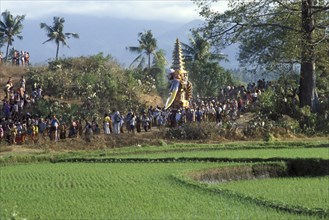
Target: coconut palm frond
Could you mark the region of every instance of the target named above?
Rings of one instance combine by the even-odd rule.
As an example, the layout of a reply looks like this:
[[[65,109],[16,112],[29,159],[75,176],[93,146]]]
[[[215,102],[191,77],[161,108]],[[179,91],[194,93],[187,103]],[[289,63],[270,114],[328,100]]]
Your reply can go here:
[[[54,39],[50,38],[49,39],[43,42],[42,44],[44,44],[53,40]]]
[[[138,62],[141,63],[142,58],[142,54],[141,54],[137,56],[132,62],[129,67],[131,68],[134,64]]]
[[[79,38],[79,34],[75,33],[65,33],[65,35],[68,39],[69,38],[72,36],[74,38]]]
[[[45,23],[40,23],[40,28],[42,29],[44,29],[48,32],[46,33],[51,33],[55,31],[53,28]]]
[[[139,53],[139,56],[143,56],[143,65],[145,64],[145,60],[146,60],[145,56],[146,56],[148,61],[147,66],[149,69],[151,65],[151,54],[153,57],[157,48],[157,42],[152,33],[151,30],[149,30],[147,31],[138,33],[138,37],[139,37],[138,41],[139,45],[137,46],[127,47],[127,48],[130,52]]]
[[[143,68],[145,64],[145,57],[142,56],[141,60],[138,65],[137,68],[142,69],[143,69]]]
[[[127,47],[125,48],[131,52],[138,53],[140,53],[144,50],[142,48],[134,46],[130,46],[132,47]]]

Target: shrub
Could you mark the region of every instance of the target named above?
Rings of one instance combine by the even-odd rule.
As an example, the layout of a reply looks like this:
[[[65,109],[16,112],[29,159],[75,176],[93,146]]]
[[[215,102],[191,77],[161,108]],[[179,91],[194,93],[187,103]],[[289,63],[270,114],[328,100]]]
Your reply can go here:
[[[298,80],[300,75],[294,74],[282,75],[275,83],[273,87],[266,90],[259,97],[259,102],[258,109],[261,114],[265,115],[270,119],[274,121],[280,121],[276,126],[282,126],[286,131],[290,130],[294,132],[301,132],[307,135],[313,135],[320,133],[329,134],[328,105],[329,107],[327,96],[328,98],[328,77],[323,76],[317,77],[319,84],[317,89],[318,95],[318,101],[316,104],[316,113],[312,112],[309,106],[299,108],[298,87],[299,87]],[[288,123],[281,117],[288,116],[293,119]],[[292,120],[298,120],[298,127],[296,121]]]
[[[278,162],[276,163],[262,163],[250,165],[234,166],[230,166],[219,168],[213,168],[189,173],[188,175],[193,179],[198,181],[207,182],[224,182],[260,178],[286,177],[288,173],[287,172],[287,168],[285,163]]]
[[[267,164],[256,164],[252,166],[253,175],[257,178],[267,178],[272,177],[270,178],[280,177],[284,177],[288,175],[287,170],[286,164],[284,163],[271,163]]]
[[[140,97],[144,93],[149,93],[149,90],[143,91],[147,87],[146,82],[141,82],[136,79],[133,71],[124,69],[110,56],[105,56],[101,53],[96,55],[88,57],[70,58],[62,59],[50,62],[48,67],[30,68],[27,74],[27,89],[31,90],[31,86],[35,84],[42,87],[44,96],[51,98],[46,101],[41,101],[36,107],[40,114],[42,113],[43,115],[57,112],[61,113],[78,114],[85,118],[91,118],[105,113],[112,109],[117,109],[121,111],[138,108],[146,104]],[[62,105],[64,100],[72,105],[70,108],[57,106],[54,104]]]
[[[177,127],[168,129],[166,132],[165,136],[168,138],[172,139],[187,140],[204,140],[209,138],[214,134],[216,134],[216,130],[213,126],[209,126],[209,124],[208,123],[204,123],[198,124],[200,123],[187,123]]]
[[[325,134],[329,134],[329,118],[328,113],[323,114],[317,115],[316,122],[316,131],[320,131],[324,133]]]

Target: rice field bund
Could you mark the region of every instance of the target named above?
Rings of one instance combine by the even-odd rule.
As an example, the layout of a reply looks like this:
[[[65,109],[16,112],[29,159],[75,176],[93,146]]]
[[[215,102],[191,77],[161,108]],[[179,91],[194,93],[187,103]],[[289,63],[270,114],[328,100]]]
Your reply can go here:
[[[158,147],[151,146],[104,149],[95,151],[61,152],[44,152],[19,154],[12,152],[0,155],[0,219],[329,219],[329,141],[322,140],[317,142],[282,142],[272,143],[250,142],[231,144],[209,144],[205,145],[187,144],[166,145]]]

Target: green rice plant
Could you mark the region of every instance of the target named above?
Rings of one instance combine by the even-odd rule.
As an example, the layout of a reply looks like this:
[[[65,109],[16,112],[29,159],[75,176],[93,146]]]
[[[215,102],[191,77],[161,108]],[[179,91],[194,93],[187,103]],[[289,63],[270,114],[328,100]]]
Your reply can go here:
[[[283,148],[281,149],[251,149],[239,150],[241,149],[233,150],[223,150],[219,149],[207,150],[198,150],[190,151],[192,150],[182,151],[172,151],[168,152],[164,151],[146,152],[141,152],[137,154],[124,154],[122,155],[118,154],[114,157],[121,158],[168,158],[166,157],[179,158],[184,157],[191,158],[195,157],[202,158],[212,157],[213,158],[264,158],[262,159],[271,158],[316,158],[329,159],[329,148],[301,148],[291,149]]]
[[[286,212],[300,214],[305,214],[309,215],[316,216],[320,219],[326,219],[329,217],[328,200],[327,196],[328,192],[325,191],[326,187],[322,183],[320,187],[316,184],[314,185],[322,191],[326,193],[322,194],[314,193],[312,189],[309,193],[302,191],[310,188],[309,184],[306,188],[303,181],[298,183],[303,186],[301,190],[302,192],[302,196],[316,196],[312,199],[318,201],[314,206],[315,207],[305,207],[304,204],[300,204],[302,200],[295,197],[299,196],[298,194],[290,193],[285,194],[283,197],[293,197],[288,201],[293,201],[293,203],[287,203],[287,201],[273,200],[273,197],[270,196],[266,198],[263,197],[262,191],[255,195],[254,196],[253,191],[249,192],[247,188],[241,187],[237,187],[233,189],[230,187],[224,187],[229,186],[234,183],[247,182],[251,185],[255,188],[253,189],[257,191],[258,184],[255,184],[255,182],[250,180],[249,176],[244,176],[243,179],[249,179],[244,181],[234,181],[233,179],[228,182],[226,181],[207,181],[209,180],[206,176],[202,177],[206,181],[195,180],[199,178],[192,172],[178,175],[174,175],[174,178],[186,185],[198,188],[201,188],[210,192],[216,193],[221,195],[225,195],[229,197],[238,199],[238,200],[261,206],[267,207]],[[242,171],[237,166],[225,167],[232,171],[235,173]],[[214,178],[218,173],[221,177],[223,175],[217,172],[212,174]],[[242,168],[252,167],[248,165],[246,166],[238,166]],[[203,170],[197,172],[202,175]],[[268,186],[272,186],[272,184],[268,184]],[[272,189],[264,189],[270,191]],[[221,171],[224,168],[220,168]],[[276,194],[273,191],[272,194]],[[226,176],[224,173],[224,178]],[[248,193],[244,192],[248,191]],[[316,198],[320,198],[319,200]]]
[[[306,210],[323,210],[329,214],[329,201],[328,192],[329,175],[324,177],[316,177],[308,178],[310,177],[298,178],[280,178],[260,179],[244,181],[235,181],[227,183],[219,184],[212,186],[223,189],[227,189],[237,193],[258,198],[264,200],[279,204],[282,204],[293,207],[300,207]]]
[[[203,187],[211,191],[218,192],[244,200],[256,204],[275,208],[279,210],[283,210],[294,213],[305,213],[327,218],[329,215],[329,208],[328,188],[329,176],[312,178],[308,177],[304,178],[282,178],[290,175],[290,167],[292,163],[298,163],[299,160],[291,160],[287,163],[281,162],[261,163],[222,167],[189,172],[181,175],[175,178],[180,179],[187,184]],[[323,161],[318,164],[324,166],[328,169],[328,161]],[[307,160],[313,163],[317,163],[317,161]],[[303,166],[300,172],[305,172]],[[315,165],[314,169],[319,169]],[[328,170],[325,174],[328,175]],[[312,172],[318,172],[315,170]]]
[[[79,163],[66,163],[57,164],[45,163],[25,165],[1,167],[0,202],[0,210],[9,210],[16,205],[20,215],[30,219],[318,219],[318,217],[298,214],[293,214],[255,205],[240,199],[221,194],[214,193],[198,187],[191,187],[172,177],[193,170],[225,166],[225,164],[201,163]]]
[[[201,145],[193,144],[179,144],[159,146],[133,147],[115,148],[90,151],[84,151],[54,152],[44,151],[33,153],[23,153],[7,152],[0,157],[0,166],[13,164],[24,163],[44,162],[48,161],[52,162],[54,161],[78,158],[149,158],[153,159],[166,158],[174,158],[175,160],[179,158],[202,158],[222,158],[227,160],[232,159],[236,160],[242,158],[252,161],[254,157],[254,161],[269,160],[272,158],[280,159],[289,158],[314,158],[329,159],[329,147],[327,147],[326,142],[321,142],[308,143],[294,142],[290,143],[282,142],[276,144],[268,143],[261,143],[255,142],[231,144],[205,144]]]
[[[0,210],[0,219],[7,220],[7,219],[10,220],[26,220],[26,218],[21,217],[20,213],[17,210],[17,206],[16,206],[11,209],[7,210],[8,209]]]
[[[301,141],[293,142],[295,141],[277,142],[252,142],[248,141],[242,142],[222,143],[216,144],[190,143],[177,143],[169,145],[163,146],[151,146],[135,147],[131,147],[108,149],[105,150],[104,155],[111,156],[119,155],[151,153],[168,152],[168,153],[185,151],[183,152],[192,151],[201,151],[224,150],[231,150],[264,149],[283,149],[306,148],[329,148],[329,140],[321,140],[319,141],[307,141],[299,142]]]
[[[298,219],[325,219],[327,210],[317,205],[312,206],[301,201],[272,196],[270,193],[263,198],[261,193],[246,194],[237,190],[209,184],[195,182],[177,177],[192,171],[230,166],[245,165],[247,161],[250,166],[255,162],[272,161],[285,161],[290,171],[301,163],[303,172],[312,172],[311,167],[316,168],[315,163],[322,166],[322,162],[328,162],[328,141],[321,141],[312,142],[278,142],[274,143],[252,142],[227,143],[219,144],[199,144],[183,143],[158,146],[129,147],[110,149],[105,148],[93,151],[51,152],[28,153],[20,154],[13,152],[3,154],[0,158],[0,219],[9,219],[13,212],[29,219],[168,219]],[[326,192],[321,195],[311,190],[309,196],[313,195],[327,205],[327,200],[322,199]],[[308,183],[296,180],[302,184],[302,190],[306,192],[313,182]],[[252,171],[262,176],[264,171],[255,165]],[[313,184],[318,188],[323,188],[323,182]],[[272,172],[272,166],[267,166],[267,171]],[[291,192],[290,197],[295,197],[296,193]],[[63,163],[46,163],[48,162],[65,162]],[[277,183],[269,183],[268,188],[272,185]],[[317,209],[320,214],[316,214]]]

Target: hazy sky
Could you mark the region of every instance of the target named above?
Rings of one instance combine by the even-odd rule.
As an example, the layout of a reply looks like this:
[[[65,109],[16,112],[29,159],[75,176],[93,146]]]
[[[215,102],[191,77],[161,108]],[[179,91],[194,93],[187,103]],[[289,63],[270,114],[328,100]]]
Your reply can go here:
[[[66,14],[89,15],[104,17],[127,18],[142,20],[161,20],[177,22],[187,22],[196,19],[200,19],[197,11],[197,7],[191,0],[100,0],[96,1],[78,0],[63,1],[55,0],[0,0],[0,8],[1,12],[8,10],[14,15],[21,15],[26,14],[26,19],[38,19],[47,17],[60,16],[57,14]],[[226,8],[227,0],[220,0],[218,4],[218,9],[223,12]]]

